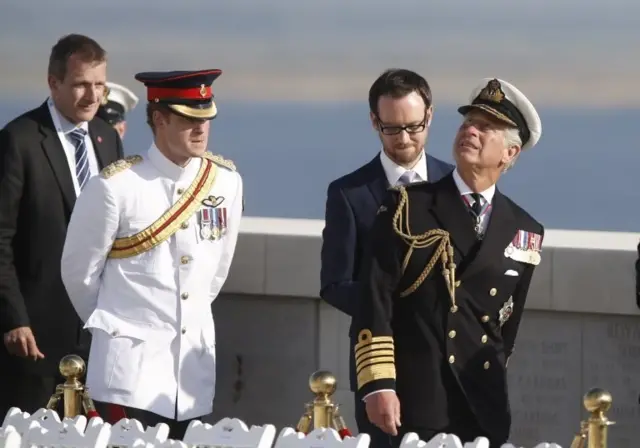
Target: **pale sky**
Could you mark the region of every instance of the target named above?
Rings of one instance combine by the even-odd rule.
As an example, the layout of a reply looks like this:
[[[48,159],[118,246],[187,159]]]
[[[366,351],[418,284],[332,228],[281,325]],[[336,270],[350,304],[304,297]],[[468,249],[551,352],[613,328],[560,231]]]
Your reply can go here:
[[[107,2],[72,0],[2,0],[0,23],[0,98],[39,98],[46,94],[46,65],[50,48],[61,35],[74,31],[96,38],[109,52],[109,76],[112,81],[126,84],[142,96],[143,87],[132,78],[136,72],[150,70],[221,68],[224,74],[214,86],[219,97],[242,100],[365,101],[369,86],[381,71],[391,66],[414,69],[424,75],[432,86],[436,103],[465,101],[469,91],[483,77],[494,76],[511,81],[538,104],[593,107],[640,106],[640,56],[640,0],[611,0],[605,3],[586,0],[487,0],[479,1],[447,0],[324,0],[315,2],[295,0],[191,0],[175,1],[111,0]]]

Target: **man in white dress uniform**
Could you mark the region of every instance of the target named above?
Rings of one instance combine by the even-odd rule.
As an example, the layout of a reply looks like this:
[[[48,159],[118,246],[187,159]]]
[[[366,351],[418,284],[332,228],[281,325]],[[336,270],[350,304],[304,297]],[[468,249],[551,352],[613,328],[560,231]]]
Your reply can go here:
[[[155,141],[144,155],[125,158],[107,167],[87,185],[78,200],[70,222],[62,259],[62,278],[75,310],[93,335],[88,365],[87,386],[99,412],[109,422],[123,417],[134,418],[151,427],[162,421],[171,427],[170,438],[181,439],[190,421],[211,413],[216,379],[215,334],[211,306],[225,282],[234,254],[243,208],[243,183],[232,162],[206,152],[210,123],[217,113],[211,87],[221,70],[138,73],[135,78],[147,86],[147,116]]]

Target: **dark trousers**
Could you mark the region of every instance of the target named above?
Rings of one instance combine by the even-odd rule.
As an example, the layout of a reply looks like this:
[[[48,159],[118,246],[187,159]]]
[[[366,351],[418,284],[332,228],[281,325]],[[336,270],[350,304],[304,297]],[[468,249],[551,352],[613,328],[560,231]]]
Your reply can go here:
[[[164,417],[149,411],[118,405],[124,412],[124,416],[129,419],[135,419],[141,422],[144,427],[153,427],[160,423],[164,423],[168,425],[170,429],[169,436],[170,439],[181,441],[184,437],[188,426],[193,419],[181,421]],[[96,410],[101,417],[106,418],[110,414],[109,410],[110,404],[102,402],[94,401]]]
[[[366,411],[366,407],[364,401],[358,398],[354,394],[355,400],[355,416],[358,429],[358,433],[365,433],[369,435],[371,440],[370,443],[370,448],[392,448],[393,437],[387,434],[375,425],[369,421]]]
[[[27,412],[31,414],[41,408],[45,408],[49,400],[54,393],[57,385],[62,383],[63,379],[53,376],[44,376],[29,374],[25,374],[17,375],[6,372],[0,372],[0,422],[2,421],[11,407],[17,407],[23,412]]]

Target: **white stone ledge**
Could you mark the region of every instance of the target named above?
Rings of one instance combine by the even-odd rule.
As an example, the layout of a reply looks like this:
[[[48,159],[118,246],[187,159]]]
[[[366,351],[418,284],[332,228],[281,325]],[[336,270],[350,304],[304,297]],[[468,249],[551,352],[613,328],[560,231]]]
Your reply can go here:
[[[637,246],[640,239],[640,233],[586,231],[546,229],[543,247],[543,259],[534,276],[527,305],[529,309],[590,313],[623,314],[640,315],[635,302],[635,278],[634,263],[637,257]],[[320,253],[324,221],[320,220],[244,217],[236,254],[224,292],[276,296],[318,297],[320,278]]]

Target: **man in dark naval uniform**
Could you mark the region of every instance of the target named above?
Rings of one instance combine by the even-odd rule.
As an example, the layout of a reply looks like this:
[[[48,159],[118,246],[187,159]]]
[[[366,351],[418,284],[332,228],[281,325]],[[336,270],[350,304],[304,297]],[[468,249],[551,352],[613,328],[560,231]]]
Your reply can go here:
[[[501,173],[512,167],[522,150],[533,147],[541,136],[541,122],[535,108],[523,94],[511,84],[498,79],[485,79],[472,93],[469,104],[458,109],[464,117],[452,147],[457,169],[437,183],[418,183],[393,188],[379,210],[371,234],[372,253],[363,271],[361,309],[358,314],[355,354],[359,396],[366,402],[367,415],[373,423],[392,436],[396,447],[404,434],[415,431],[426,442],[441,432],[457,435],[463,443],[481,436],[487,437],[493,446],[501,446],[509,437],[511,421],[507,390],[507,362],[512,352],[533,272],[539,261],[544,227],[495,187]]]

